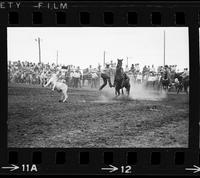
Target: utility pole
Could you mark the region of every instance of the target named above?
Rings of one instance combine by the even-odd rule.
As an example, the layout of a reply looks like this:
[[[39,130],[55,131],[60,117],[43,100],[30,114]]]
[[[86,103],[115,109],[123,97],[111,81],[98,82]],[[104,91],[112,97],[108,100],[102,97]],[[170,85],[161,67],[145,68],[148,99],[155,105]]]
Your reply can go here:
[[[129,59],[133,59],[133,57],[131,56],[127,56],[126,59],[127,59],[126,63],[127,61],[127,67],[129,64]]]
[[[39,36],[37,39],[34,40],[38,42],[39,54],[39,63],[41,63],[41,48],[40,44],[41,40]]]
[[[165,65],[165,29],[164,31],[164,67]]]

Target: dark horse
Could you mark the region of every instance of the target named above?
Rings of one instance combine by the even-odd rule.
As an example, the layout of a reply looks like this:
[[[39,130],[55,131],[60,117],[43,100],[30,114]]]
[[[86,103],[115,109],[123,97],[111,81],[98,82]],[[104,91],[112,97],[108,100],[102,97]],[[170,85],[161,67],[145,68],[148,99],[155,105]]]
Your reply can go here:
[[[185,93],[186,91],[186,94],[188,94],[189,82],[189,76],[188,76],[184,78],[182,76],[183,72],[179,73],[177,73],[175,74],[175,78],[177,78],[179,82],[176,86],[177,95],[183,88]]]
[[[164,72],[161,77],[160,81],[161,85],[161,89],[168,90],[170,85],[170,79],[168,75],[167,76],[167,72]]]
[[[124,94],[123,92],[123,88],[126,88],[127,95],[129,96],[130,92],[130,79],[127,74],[123,71],[122,64],[123,59],[119,60],[121,59],[118,59],[118,63],[116,69],[114,81],[115,91],[116,96],[119,96],[120,94],[120,89],[122,90],[122,94]]]

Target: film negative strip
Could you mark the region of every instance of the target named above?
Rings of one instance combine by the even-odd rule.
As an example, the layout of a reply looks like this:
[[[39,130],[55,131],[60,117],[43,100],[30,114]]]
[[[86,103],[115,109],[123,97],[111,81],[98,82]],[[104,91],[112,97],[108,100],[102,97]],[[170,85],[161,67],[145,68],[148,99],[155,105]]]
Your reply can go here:
[[[0,54],[1,80],[0,105],[0,174],[57,174],[136,175],[200,175],[199,127],[200,109],[199,41],[200,3],[187,1],[182,2],[104,1],[61,1],[57,2],[49,1],[0,1],[0,39],[1,43]]]

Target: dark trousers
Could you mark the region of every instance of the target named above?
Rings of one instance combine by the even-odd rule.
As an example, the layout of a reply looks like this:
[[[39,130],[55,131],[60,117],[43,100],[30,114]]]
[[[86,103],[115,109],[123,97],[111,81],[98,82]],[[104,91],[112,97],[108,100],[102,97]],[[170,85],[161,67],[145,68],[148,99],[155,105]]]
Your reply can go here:
[[[97,79],[92,79],[91,82],[91,88],[96,88],[97,84],[95,83],[97,83]]]
[[[79,78],[74,78],[73,88],[78,88],[79,80]]]
[[[103,83],[99,89],[100,90],[102,90],[107,84],[108,81],[110,87],[112,87],[112,85],[110,77],[104,74],[101,74],[101,76],[103,80],[104,83]]]

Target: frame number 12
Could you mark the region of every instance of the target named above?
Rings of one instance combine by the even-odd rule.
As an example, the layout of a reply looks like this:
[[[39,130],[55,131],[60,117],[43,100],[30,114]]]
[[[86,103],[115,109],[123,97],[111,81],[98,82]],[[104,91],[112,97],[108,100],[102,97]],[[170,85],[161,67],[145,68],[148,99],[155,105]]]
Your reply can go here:
[[[125,166],[121,166],[121,173],[129,174],[132,173],[132,169],[131,171],[132,167],[129,165]]]

